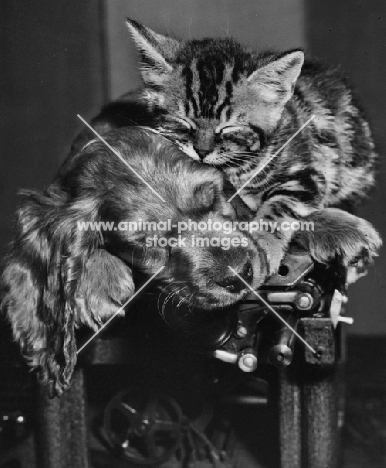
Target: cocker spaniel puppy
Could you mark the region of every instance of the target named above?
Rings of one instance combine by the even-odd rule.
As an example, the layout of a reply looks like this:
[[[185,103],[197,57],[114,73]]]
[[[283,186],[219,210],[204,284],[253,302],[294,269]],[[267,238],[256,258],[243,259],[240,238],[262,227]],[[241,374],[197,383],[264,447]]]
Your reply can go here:
[[[12,326],[13,334],[30,366],[39,372],[41,381],[59,396],[69,384],[76,360],[75,329],[84,324],[96,330],[136,291],[132,273],[150,276],[164,266],[156,280],[166,292],[178,288],[179,294],[189,306],[204,309],[227,307],[242,299],[247,293],[246,285],[227,267],[232,266],[244,280],[254,288],[265,280],[267,266],[265,257],[249,240],[248,233],[232,229],[226,232],[220,227],[233,218],[232,207],[224,200],[222,175],[211,167],[195,162],[164,138],[144,129],[131,127],[108,134],[106,140],[130,166],[130,168],[99,140],[93,140],[66,160],[53,184],[43,191],[24,191],[25,199],[18,211],[14,240],[6,259],[1,281],[2,307]],[[188,220],[201,226],[199,230],[189,227]],[[220,229],[209,229],[216,222]],[[162,243],[154,241],[159,237],[164,239]],[[181,243],[176,242],[180,230]],[[136,229],[127,229],[133,222]],[[205,238],[208,242],[196,242]]]

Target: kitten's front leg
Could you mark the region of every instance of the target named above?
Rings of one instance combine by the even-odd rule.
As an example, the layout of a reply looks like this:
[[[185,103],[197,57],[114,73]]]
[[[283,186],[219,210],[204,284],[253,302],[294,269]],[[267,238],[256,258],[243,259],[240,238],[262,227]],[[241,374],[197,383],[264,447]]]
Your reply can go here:
[[[256,242],[265,252],[269,266],[269,275],[274,274],[278,269],[288,246],[293,237],[297,244],[307,250],[313,259],[318,262],[327,264],[336,260],[345,267],[360,265],[364,268],[377,255],[382,243],[379,235],[372,225],[363,219],[338,209],[328,208],[316,210],[308,207],[309,214],[298,218],[290,215],[291,209],[282,202],[280,206],[282,212],[277,212],[278,206],[272,203],[263,206],[254,218],[255,223],[260,225],[260,230],[252,232],[252,236]],[[307,206],[303,206],[302,211],[306,212]]]
[[[368,264],[372,262],[373,257],[377,256],[382,243],[381,239],[378,233],[370,223],[363,219],[339,209],[333,208],[326,208],[315,211],[306,217],[307,221],[312,223],[313,230],[307,231],[301,230],[296,234],[295,239],[296,243],[308,251],[317,262],[326,264],[337,259],[343,266],[348,267],[359,264],[364,268]]]
[[[261,247],[265,253],[269,267],[269,275],[276,273],[278,269],[290,242],[297,231],[303,222],[298,219],[303,216],[307,215],[316,209],[292,199],[283,199],[277,200],[267,201],[258,211],[253,217],[253,224],[250,225],[251,234],[257,245]]]

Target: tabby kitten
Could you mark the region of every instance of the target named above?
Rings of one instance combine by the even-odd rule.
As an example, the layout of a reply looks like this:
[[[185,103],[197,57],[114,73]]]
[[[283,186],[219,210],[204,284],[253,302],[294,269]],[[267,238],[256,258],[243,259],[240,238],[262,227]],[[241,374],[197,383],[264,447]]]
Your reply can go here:
[[[304,53],[299,49],[278,54],[270,52],[259,53],[242,46],[232,39],[208,39],[184,41],[159,34],[129,18],[127,24],[141,55],[141,72],[145,87],[138,98],[157,119],[156,129],[163,135],[176,143],[190,157],[219,168],[237,190],[262,166],[266,165],[239,194],[256,219],[282,222],[307,217],[316,222],[314,235],[302,233],[304,241],[316,259],[326,262],[337,255],[345,265],[355,262],[360,256],[371,259],[380,245],[379,236],[370,224],[345,212],[326,208],[335,206],[352,205],[365,196],[374,181],[374,166],[376,155],[369,127],[350,90],[337,72],[311,63],[304,63]],[[266,252],[270,266],[270,273],[276,271],[294,232],[278,229],[274,232],[258,232],[254,239]],[[281,148],[300,127],[314,115],[314,119],[280,152]]]

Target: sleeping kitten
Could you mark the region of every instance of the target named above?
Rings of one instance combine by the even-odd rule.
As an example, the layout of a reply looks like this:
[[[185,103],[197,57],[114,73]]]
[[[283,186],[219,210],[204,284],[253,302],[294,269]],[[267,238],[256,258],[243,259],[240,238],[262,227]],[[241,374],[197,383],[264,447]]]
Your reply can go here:
[[[365,196],[374,181],[374,166],[376,155],[368,123],[357,105],[353,94],[337,71],[323,68],[319,65],[304,62],[304,54],[300,49],[278,54],[270,52],[257,52],[240,45],[232,39],[208,39],[184,41],[159,34],[133,20],[128,20],[128,27],[141,55],[141,72],[145,87],[135,98],[135,102],[144,109],[139,123],[147,122],[142,115],[152,116],[153,122],[149,124],[163,135],[177,144],[189,157],[221,169],[237,191],[252,177],[239,195],[252,212],[254,219],[282,223],[302,218],[315,219],[319,233],[302,233],[300,237],[318,261],[328,261],[337,256],[345,266],[361,258],[370,259],[380,246],[380,238],[370,224],[345,212],[325,208],[336,206],[352,207]],[[277,229],[273,232],[258,231],[254,239],[265,250],[270,266],[270,273],[276,271],[294,232]],[[123,115],[127,125],[135,124],[137,112],[131,105],[129,96],[114,106],[129,104]],[[109,130],[107,110],[94,123],[102,130]],[[313,119],[286,147],[282,147],[313,115]],[[265,165],[264,169],[255,176],[256,171]]]

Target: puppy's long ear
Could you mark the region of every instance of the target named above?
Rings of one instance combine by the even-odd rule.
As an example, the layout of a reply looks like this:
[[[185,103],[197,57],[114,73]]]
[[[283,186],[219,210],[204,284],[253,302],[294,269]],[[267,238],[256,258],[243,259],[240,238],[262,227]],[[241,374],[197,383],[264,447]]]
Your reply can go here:
[[[75,327],[83,323],[95,327],[112,312],[117,310],[125,288],[128,296],[133,290],[130,269],[118,259],[98,250],[100,243],[97,232],[77,230],[76,218],[90,221],[90,213],[95,212],[90,205],[91,201],[66,208],[59,191],[51,188],[43,194],[34,192],[27,193],[27,199],[17,213],[17,225],[14,239],[10,252],[5,260],[5,266],[1,280],[1,306],[11,324],[15,340],[19,342],[23,354],[31,367],[37,369],[42,383],[49,385],[51,395],[60,395],[69,384],[76,360]],[[97,276],[105,286],[97,287]],[[82,214],[82,206],[86,208]],[[97,311],[100,306],[103,311]]]
[[[51,394],[54,389],[54,381],[59,378],[60,365],[64,360],[64,352],[59,350],[64,345],[57,340],[61,328],[69,324],[62,323],[63,313],[60,301],[57,296],[63,295],[59,283],[59,270],[55,265],[52,255],[48,233],[45,229],[44,215],[46,211],[54,208],[53,203],[49,203],[31,192],[28,201],[17,211],[17,222],[15,236],[9,253],[5,260],[5,265],[1,280],[1,286],[2,308],[11,324],[14,338],[21,345],[21,350],[31,367],[39,369],[42,382],[51,384]]]
[[[68,288],[66,284],[68,274],[62,275],[62,256],[64,255],[65,245],[71,237],[64,222],[63,204],[60,195],[48,191],[43,194],[32,192],[25,192],[27,199],[17,213],[17,222],[14,239],[9,253],[5,260],[5,266],[1,280],[2,299],[1,306],[11,324],[15,340],[19,342],[23,354],[30,366],[38,370],[41,382],[50,386],[50,395],[60,395],[69,383],[76,360],[76,348],[74,334],[76,319],[75,313],[71,310],[71,305],[66,303]]]

